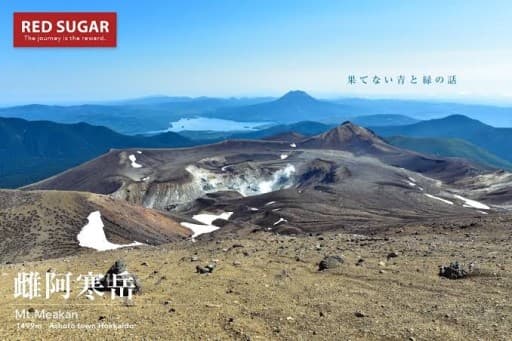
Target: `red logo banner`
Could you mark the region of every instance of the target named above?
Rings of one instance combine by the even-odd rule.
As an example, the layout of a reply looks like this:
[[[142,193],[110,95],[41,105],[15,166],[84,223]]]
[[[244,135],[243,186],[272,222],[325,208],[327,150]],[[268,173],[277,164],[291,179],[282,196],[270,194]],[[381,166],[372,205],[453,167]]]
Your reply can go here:
[[[13,47],[98,47],[109,48],[117,46],[117,13],[113,12],[15,12],[13,18]]]

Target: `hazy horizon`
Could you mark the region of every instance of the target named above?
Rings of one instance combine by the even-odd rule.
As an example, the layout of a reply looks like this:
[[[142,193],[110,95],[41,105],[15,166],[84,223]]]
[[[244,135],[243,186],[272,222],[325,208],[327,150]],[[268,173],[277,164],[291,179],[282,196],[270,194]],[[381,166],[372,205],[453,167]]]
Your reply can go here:
[[[291,89],[282,93],[243,95],[233,95],[219,96],[204,94],[206,95],[168,94],[152,94],[129,97],[119,97],[101,100],[95,99],[57,100],[28,101],[22,102],[6,102],[0,103],[0,108],[34,105],[61,106],[96,105],[117,105],[123,102],[138,100],[162,98],[182,98],[197,99],[201,98],[224,99],[238,99],[267,98],[271,100],[277,99],[292,91],[303,91],[317,100],[334,101],[346,100],[393,101],[405,101],[435,103],[452,103],[466,105],[477,105],[499,107],[507,108],[512,107],[512,101],[497,101],[492,99],[478,98],[464,98],[460,97],[456,98],[404,97],[394,96],[396,97],[386,96],[351,96],[347,94],[317,94],[300,89]]]

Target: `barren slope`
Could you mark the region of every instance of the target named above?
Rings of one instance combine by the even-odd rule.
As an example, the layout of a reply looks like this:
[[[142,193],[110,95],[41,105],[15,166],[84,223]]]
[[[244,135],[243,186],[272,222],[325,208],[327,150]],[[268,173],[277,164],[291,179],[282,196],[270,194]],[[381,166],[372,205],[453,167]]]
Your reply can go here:
[[[111,242],[121,244],[128,244],[136,241],[146,244],[159,244],[179,240],[190,235],[190,231],[177,224],[171,217],[156,211],[133,205],[101,195],[73,192],[45,191],[11,191],[1,190],[0,195],[0,262],[20,262],[28,260],[43,259],[65,256],[93,249],[80,247],[77,235],[87,223],[89,214],[95,211],[100,211],[106,237]]]

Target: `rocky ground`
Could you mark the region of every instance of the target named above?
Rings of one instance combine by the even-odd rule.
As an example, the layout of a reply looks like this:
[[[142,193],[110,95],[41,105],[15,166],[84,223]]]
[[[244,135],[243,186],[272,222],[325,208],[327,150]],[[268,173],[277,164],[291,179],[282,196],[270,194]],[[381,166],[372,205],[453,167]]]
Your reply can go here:
[[[512,250],[512,216],[496,216],[487,218],[486,223],[413,225],[391,228],[382,233],[370,236],[342,233],[327,233],[303,236],[282,236],[260,231],[239,239],[184,241],[157,247],[142,247],[105,252],[92,252],[66,258],[0,266],[0,320],[0,335],[6,340],[35,339],[69,340],[76,339],[132,339],[193,340],[200,339],[281,340],[359,340],[367,339],[430,340],[510,340],[512,336]],[[103,273],[118,259],[124,260],[129,271],[137,275],[142,285],[142,292],[131,301],[106,297],[92,300],[76,296],[81,289],[73,284],[71,297],[68,301],[54,294],[50,300],[14,298],[13,281],[19,272],[40,272],[44,278],[45,272],[84,274],[88,272]],[[64,320],[16,319],[15,309],[78,312],[79,320]],[[75,329],[48,329],[51,323],[71,323],[88,324],[136,324],[133,329],[98,329],[85,332]],[[467,278],[453,280],[438,277],[439,266],[448,264],[456,260],[472,271]],[[342,261],[323,262],[331,268],[318,272],[320,261],[326,256],[339,256]],[[217,264],[209,275],[196,273],[196,266],[203,268],[210,264]]]

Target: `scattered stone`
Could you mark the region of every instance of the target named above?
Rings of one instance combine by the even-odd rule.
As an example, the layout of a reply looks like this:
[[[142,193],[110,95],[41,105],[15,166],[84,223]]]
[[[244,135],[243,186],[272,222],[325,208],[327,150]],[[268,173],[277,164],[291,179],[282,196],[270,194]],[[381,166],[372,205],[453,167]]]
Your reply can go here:
[[[199,257],[195,255],[191,257],[191,262],[199,261]]]
[[[387,256],[387,258],[388,260],[392,258],[395,258],[399,256],[398,253],[393,251],[394,252],[390,252]]]
[[[359,258],[356,264],[356,266],[362,266],[365,261],[363,258]]]
[[[204,267],[198,265],[197,267],[196,265],[196,272],[200,274],[206,274],[210,273],[210,270],[208,268]]]
[[[386,266],[386,263],[382,261],[381,260],[378,264],[379,266],[384,267]]]
[[[211,308],[220,308],[223,306],[219,304],[214,304],[208,303],[207,302],[206,307]]]
[[[242,248],[245,247],[241,244],[234,244],[233,246],[232,244],[232,249],[238,248]]]
[[[212,263],[205,266],[204,267],[199,265],[197,266],[196,267],[196,272],[200,274],[207,274],[212,273],[216,266],[216,264],[214,263]]]
[[[106,318],[106,316],[99,316],[98,320],[101,321],[105,320]]]
[[[239,261],[235,261],[237,260],[233,261],[233,265],[236,266],[240,266],[241,264],[241,262]]]
[[[29,313],[34,313],[35,311],[36,310],[32,307],[31,306],[28,310]]]
[[[444,277],[450,279],[460,279],[465,278],[468,274],[468,272],[456,261],[457,262],[453,262],[448,266],[440,266],[439,275],[439,276]]]
[[[176,311],[176,309],[174,308],[170,308],[168,312],[171,313],[177,312]]]
[[[358,311],[357,310],[354,314],[356,317],[361,318],[367,317],[367,316],[364,312]]]
[[[340,266],[344,263],[344,259],[340,256],[334,255],[336,256],[326,256],[319,264],[319,271],[322,271],[339,267]]]

